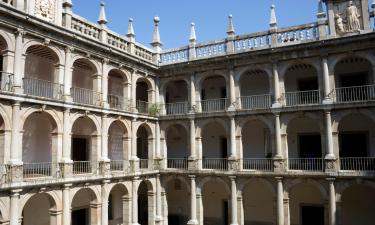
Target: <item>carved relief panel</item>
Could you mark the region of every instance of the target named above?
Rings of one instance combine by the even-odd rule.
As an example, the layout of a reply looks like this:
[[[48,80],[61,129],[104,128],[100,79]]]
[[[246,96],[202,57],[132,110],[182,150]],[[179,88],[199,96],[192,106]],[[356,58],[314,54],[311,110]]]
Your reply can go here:
[[[34,8],[35,15],[41,18],[50,22],[53,22],[55,18],[56,8],[56,1],[54,0],[35,0],[35,10]]]
[[[333,6],[335,25],[337,34],[342,35],[344,35],[348,33],[356,33],[363,29],[363,21],[362,19],[363,15],[362,11],[361,0],[355,0],[351,1],[343,0],[335,0],[337,1],[333,1]]]

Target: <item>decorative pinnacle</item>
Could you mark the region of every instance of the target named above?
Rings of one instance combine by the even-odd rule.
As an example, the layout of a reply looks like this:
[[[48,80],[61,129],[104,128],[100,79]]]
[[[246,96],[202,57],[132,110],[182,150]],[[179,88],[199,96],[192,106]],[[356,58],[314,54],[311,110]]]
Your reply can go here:
[[[227,32],[228,36],[234,36],[235,34],[235,32],[233,24],[233,17],[234,16],[230,15],[228,17],[228,28]]]
[[[72,1],[73,0],[64,0],[63,5],[65,7],[72,7],[73,6]]]
[[[318,14],[324,13],[323,5],[323,1],[321,0],[319,0],[318,5]]]
[[[374,9],[375,7],[375,0],[373,0],[371,7]]]
[[[160,38],[159,25],[160,19],[157,15],[155,18],[154,16],[154,24],[155,28],[154,26],[153,40],[151,44],[154,48],[155,48],[159,47],[159,49],[162,45]]]
[[[271,10],[270,21],[269,23],[271,28],[277,28],[277,23],[276,12],[275,8],[277,7],[275,5],[271,5]]]
[[[128,29],[127,37],[128,36],[130,38],[134,38],[135,36],[135,34],[133,26],[133,19],[131,18],[129,18]]]
[[[105,5],[103,1],[101,1],[100,6],[100,13],[98,21],[99,24],[103,24],[103,25],[107,24],[107,20],[105,11],[105,7],[104,7]]]
[[[197,38],[196,38],[195,23],[191,23],[191,28],[189,41],[193,43],[195,43]]]

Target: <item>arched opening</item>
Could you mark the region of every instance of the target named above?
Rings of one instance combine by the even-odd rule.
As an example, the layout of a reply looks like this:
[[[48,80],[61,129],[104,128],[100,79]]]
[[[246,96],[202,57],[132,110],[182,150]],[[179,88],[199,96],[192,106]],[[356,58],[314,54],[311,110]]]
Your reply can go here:
[[[130,106],[130,103],[128,99],[128,82],[125,75],[122,71],[115,69],[114,69],[109,72],[108,77],[108,93],[107,100],[109,104],[110,107],[113,108],[124,110],[128,110]]]
[[[111,190],[108,199],[108,219],[109,225],[125,224],[130,224],[131,222],[130,213],[131,207],[131,203],[128,191],[124,185],[122,184],[116,184]]]
[[[375,160],[369,157],[375,157],[375,151],[373,150],[375,147],[375,125],[373,121],[368,117],[364,115],[360,114],[350,114],[343,118],[340,122],[338,129],[338,141],[341,170],[375,170]]]
[[[61,85],[58,84],[59,78],[59,59],[55,52],[49,48],[45,46],[38,45],[34,45],[27,49],[26,54],[23,85],[24,85],[24,93],[30,95],[58,99],[62,98],[62,90]]]
[[[289,164],[289,170],[300,170],[323,171],[323,164],[322,160],[323,152],[321,132],[319,125],[319,121],[317,121],[307,117],[297,117],[292,120],[288,123],[287,132],[287,144]]]
[[[176,178],[171,180],[166,184],[166,188],[168,208],[168,224],[187,224],[189,220],[190,210],[190,202],[189,187],[180,179]]]
[[[285,104],[288,106],[303,105],[320,104],[320,98],[319,83],[318,74],[316,70],[312,65],[306,64],[297,64],[290,67],[286,72],[284,76],[285,92]]]
[[[58,137],[56,121],[47,113],[43,112],[35,112],[28,116],[23,126],[22,145],[22,152],[23,170],[24,178],[32,178],[50,176],[56,175],[57,165]]]
[[[25,204],[22,213],[22,225],[56,225],[60,224],[59,221],[61,219],[60,215],[56,214],[56,205],[54,199],[49,195],[45,193],[34,194]]]
[[[166,112],[168,115],[177,114],[184,114],[188,112],[189,108],[188,101],[189,101],[188,97],[189,93],[188,92],[188,87],[186,81],[182,80],[178,80],[176,81],[172,81],[167,84],[165,94],[165,106]]]
[[[149,105],[152,101],[153,98],[152,93],[152,87],[148,80],[142,78],[138,80],[137,79],[136,88],[136,106],[139,113],[148,113],[150,105]]]
[[[341,198],[341,202],[338,202],[338,207],[341,206],[342,210],[340,219],[343,225],[361,224],[362,225],[372,225],[375,220],[375,215],[373,211],[375,204],[375,199],[374,188],[365,185],[357,184],[359,185],[354,185],[346,189],[343,193]]]
[[[306,224],[323,225],[327,224],[328,220],[327,201],[322,195],[321,191],[316,187],[306,182],[303,182],[293,186],[289,193],[289,204],[290,220],[290,224],[298,224],[302,225]]]
[[[88,188],[83,188],[78,191],[74,196],[71,204],[71,225],[96,225],[100,224],[100,221],[98,221],[98,215],[100,215],[100,205],[98,202],[98,200],[94,191]]]
[[[223,125],[217,122],[210,122],[203,127],[201,133],[202,140],[203,162],[203,169],[227,169],[227,165],[226,160],[228,158],[230,147],[229,149],[228,137],[227,133]]]
[[[137,156],[140,160],[140,168],[148,168],[148,159],[152,159],[153,143],[153,139],[151,131],[148,126],[142,125],[138,128],[137,133]]]
[[[108,132],[108,154],[109,158],[111,161],[111,171],[115,170],[123,171],[124,161],[125,160],[129,159],[129,148],[128,148],[130,140],[128,137],[128,134],[126,128],[121,121],[114,121],[110,126]]]
[[[90,118],[86,117],[79,117],[74,123],[72,129],[72,150],[71,154],[73,162],[73,174],[79,174],[90,173],[93,171],[95,164],[98,160],[97,150],[98,146],[98,140],[97,131],[96,127],[94,123]]]
[[[100,80],[97,74],[98,72],[95,66],[87,59],[82,58],[77,60],[73,63],[72,87],[72,93],[73,101],[79,103],[93,105],[100,105],[100,92],[97,87]]]
[[[186,129],[182,125],[176,124],[169,127],[168,128],[166,134],[167,150],[168,168],[187,169],[187,159],[189,156],[189,150],[188,135]]]
[[[242,138],[243,160],[243,169],[260,170],[271,170],[271,160],[273,151],[272,147],[273,145],[271,136],[271,132],[268,126],[263,122],[259,120],[251,120],[244,125],[242,129]],[[268,158],[270,160],[264,160]]]
[[[2,116],[0,114],[0,163],[5,164],[8,159],[7,153],[5,151],[5,146],[6,142],[10,140],[10,131],[6,131],[5,126],[4,120]]]
[[[138,222],[140,225],[144,225],[153,224],[154,219],[153,214],[154,216],[154,194],[153,190],[152,185],[149,181],[142,181],[139,186],[138,191]]]
[[[224,184],[216,180],[212,180],[204,184],[202,196],[203,200],[203,224],[207,225],[211,224],[220,225],[230,225],[230,207],[229,196],[230,194],[227,188],[225,188]]]
[[[269,186],[265,182],[267,181],[255,180],[251,180],[245,187],[243,191],[243,199],[244,221],[244,225],[253,225],[258,224],[271,225],[275,224],[276,218],[276,214],[274,206],[275,204],[275,197],[273,192],[271,191]]]
[[[343,59],[336,64],[334,70],[334,75],[336,90],[336,102],[342,102],[365,101],[375,98],[374,93],[375,88],[373,84],[374,84],[374,76],[371,63],[367,60],[363,58],[357,57],[349,57],[344,59]]]
[[[201,84],[201,108],[203,112],[225,111],[228,106],[227,103],[227,90],[226,81],[224,77],[220,76],[211,76],[205,79],[204,79],[202,83]]]
[[[268,75],[265,71],[261,70],[251,70],[241,75],[240,84],[241,105],[242,109],[259,109],[268,108],[271,106],[271,102],[270,81]]]
[[[8,49],[6,41],[0,36],[0,71],[6,71],[4,67],[5,67],[5,63],[4,62],[5,58],[4,55],[6,50]]]

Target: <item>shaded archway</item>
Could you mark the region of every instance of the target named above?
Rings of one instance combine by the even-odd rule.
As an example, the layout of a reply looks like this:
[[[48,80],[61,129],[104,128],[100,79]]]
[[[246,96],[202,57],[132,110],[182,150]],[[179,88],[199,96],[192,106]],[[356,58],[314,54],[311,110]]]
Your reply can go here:
[[[319,83],[320,83],[317,70],[310,64],[299,63],[294,65],[290,66],[283,77],[284,78],[285,92],[285,100],[286,105],[299,105],[320,104],[320,98]]]
[[[308,224],[321,225],[328,224],[328,215],[327,206],[328,202],[326,198],[322,193],[320,189],[312,184],[306,182],[302,182],[294,185],[289,191],[289,204],[290,220],[290,224]]]
[[[270,80],[268,75],[266,71],[260,70],[252,70],[248,71],[241,75],[239,82],[240,86],[241,106],[242,109],[254,109],[267,108],[271,106],[271,95]]]
[[[74,196],[72,200],[71,207],[72,211],[71,212],[71,225],[96,225],[100,224],[100,221],[98,221],[100,213],[100,209],[99,204],[97,197],[95,193],[92,189],[88,188],[83,188],[79,190],[78,190]]]
[[[175,178],[170,180],[166,184],[166,189],[168,209],[168,224],[187,224],[189,220],[190,212],[190,201],[189,188],[186,183],[181,180],[184,178]]]
[[[45,112],[35,112],[27,117],[23,126],[22,141],[22,157],[24,178],[29,178],[49,176],[54,176],[57,169],[58,151],[58,138],[57,125],[52,116]]]
[[[98,90],[99,77],[97,75],[98,72],[94,64],[87,59],[81,58],[76,60],[73,64],[72,83],[72,93],[73,101],[79,103],[93,105],[100,105],[100,90]]]
[[[189,109],[188,106],[189,97],[188,89],[188,85],[186,81],[184,80],[178,80],[174,81],[170,81],[170,82],[166,84],[165,92],[164,97],[165,95],[165,106],[166,114],[182,114],[187,113]]]
[[[59,225],[61,221],[61,214],[57,214],[56,203],[52,197],[48,194],[44,193],[37,193],[32,196],[26,203],[23,208],[22,215],[22,225]]]
[[[182,169],[187,167],[187,159],[189,156],[189,149],[188,134],[186,130],[183,126],[179,124],[174,124],[176,125],[169,126],[166,132],[167,154],[168,164],[168,168],[180,168]]]
[[[218,182],[220,181],[214,179],[207,182],[203,185],[202,195],[203,201],[203,224],[207,225],[211,224],[220,225],[230,225],[230,206],[229,202],[230,196],[230,192],[223,182]]]
[[[143,124],[138,128],[137,133],[137,157],[141,160],[140,167],[143,168],[148,168],[148,160],[152,159],[153,157],[153,137],[152,132],[149,126],[145,124]]]
[[[338,215],[340,216],[339,221],[344,225],[360,224],[363,225],[372,225],[375,220],[375,215],[373,211],[375,207],[375,199],[374,188],[363,184],[356,184],[358,185],[353,185],[347,188],[342,194],[341,198],[341,202],[338,202],[338,208],[343,211]]]
[[[128,132],[126,128],[122,122],[117,120],[112,123],[111,124],[108,130],[108,155],[110,160],[113,161],[121,161],[127,159],[128,159],[129,152],[128,145]]]
[[[143,113],[148,113],[149,111],[150,104],[152,103],[153,99],[153,92],[151,83],[148,80],[144,78],[141,78],[137,80],[136,87],[136,105],[138,112]]]
[[[275,193],[272,189],[272,185],[266,181],[259,179],[252,179],[247,183],[242,192],[243,199],[244,221],[244,225],[262,224],[267,225],[271,225],[275,224],[276,219],[275,204]]]
[[[12,66],[8,63],[10,62],[9,58],[7,54],[8,48],[7,42],[0,34],[0,74],[1,72],[0,81],[0,89],[6,91],[10,91],[11,89],[10,83],[11,75],[11,74],[7,72],[10,71],[10,68],[8,67]]]
[[[59,59],[56,53],[51,49],[45,46],[39,45],[34,45],[29,47],[26,51],[26,57],[25,62],[23,86],[25,94],[43,97],[52,98],[58,99],[62,97],[62,86],[58,84],[59,78],[59,63],[60,65]]]
[[[154,222],[154,213],[155,209],[154,204],[154,197],[155,193],[154,193],[152,185],[150,181],[142,181],[139,186],[138,189],[138,222],[140,225],[144,225],[153,224]]]
[[[200,92],[201,98],[201,108],[203,112],[222,111],[226,109],[228,105],[227,102],[228,93],[227,88],[225,77],[216,75],[217,76],[211,76],[204,79],[201,83],[201,88]]]
[[[128,191],[126,187],[122,184],[115,184],[110,191],[108,198],[108,220],[109,224],[128,224],[131,222],[130,213],[131,207],[131,203]]]
[[[109,72],[108,77],[108,93],[107,100],[111,108],[121,109],[124,110],[129,109],[130,105],[128,91],[128,81],[126,76],[121,70],[115,69],[113,69]]]
[[[1,114],[0,116],[0,162],[4,164],[6,163],[6,162],[9,158],[8,152],[4,152],[6,151],[5,148],[7,142],[10,141],[10,131],[7,131],[5,128],[5,123],[3,118]]]

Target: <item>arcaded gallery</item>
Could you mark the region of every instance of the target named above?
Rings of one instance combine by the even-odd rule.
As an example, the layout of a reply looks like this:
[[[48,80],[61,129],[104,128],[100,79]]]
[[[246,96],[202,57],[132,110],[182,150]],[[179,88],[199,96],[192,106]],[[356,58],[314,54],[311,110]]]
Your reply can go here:
[[[159,17],[154,17],[154,29],[150,47],[137,42],[134,19],[129,19],[127,33],[119,34],[109,29],[104,2],[97,6],[100,12],[98,22],[92,22],[74,13],[74,0],[0,0],[0,224],[7,225],[375,225],[375,42],[374,17],[375,3],[367,0],[316,0],[315,22],[287,27],[278,26],[278,6],[272,5],[269,10],[267,30],[248,34],[236,34],[235,17],[229,16],[222,39],[203,43],[198,42],[195,23],[187,31],[185,47],[163,49],[159,28],[163,24]]]

